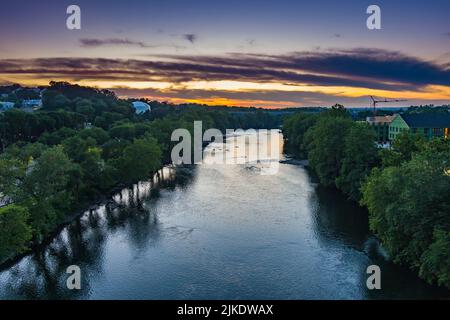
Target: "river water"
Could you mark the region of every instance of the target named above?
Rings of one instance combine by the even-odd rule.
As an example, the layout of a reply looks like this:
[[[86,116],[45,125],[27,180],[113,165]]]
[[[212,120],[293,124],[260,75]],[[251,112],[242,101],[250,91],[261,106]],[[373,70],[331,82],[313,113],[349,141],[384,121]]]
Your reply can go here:
[[[367,213],[355,204],[348,201],[339,193],[321,188],[304,168],[290,164],[280,164],[277,174],[263,175],[258,165],[224,165],[202,164],[191,168],[165,168],[150,181],[142,182],[114,196],[112,204],[98,206],[87,212],[60,231],[52,242],[0,272],[0,299],[347,299],[450,298],[450,291],[428,285],[406,270],[393,265],[368,229]],[[366,284],[366,268],[373,263],[381,267],[381,290],[368,290]],[[66,285],[67,269],[71,265],[79,265],[82,274],[81,290],[68,290]],[[216,143],[214,153],[233,152],[229,146]],[[249,142],[240,136],[234,149],[244,148]]]

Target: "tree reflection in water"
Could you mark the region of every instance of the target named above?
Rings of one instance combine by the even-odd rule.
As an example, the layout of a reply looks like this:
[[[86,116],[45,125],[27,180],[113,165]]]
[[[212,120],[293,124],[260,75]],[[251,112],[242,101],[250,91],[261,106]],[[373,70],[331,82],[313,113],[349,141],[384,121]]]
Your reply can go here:
[[[142,250],[158,241],[160,234],[158,218],[153,205],[158,201],[161,187],[171,189],[178,187],[184,188],[194,177],[195,168],[174,168],[166,167],[153,176],[151,180],[139,183],[121,191],[104,204],[87,211],[64,228],[53,238],[50,244],[45,245],[26,256],[8,270],[0,274],[0,296],[21,299],[80,299],[88,297],[91,289],[90,284],[93,279],[104,273],[104,262],[103,255],[105,248],[105,239],[110,232],[124,231],[133,246],[138,250]],[[69,265],[78,265],[82,271],[82,290],[67,290],[66,281],[69,275],[66,271]]]

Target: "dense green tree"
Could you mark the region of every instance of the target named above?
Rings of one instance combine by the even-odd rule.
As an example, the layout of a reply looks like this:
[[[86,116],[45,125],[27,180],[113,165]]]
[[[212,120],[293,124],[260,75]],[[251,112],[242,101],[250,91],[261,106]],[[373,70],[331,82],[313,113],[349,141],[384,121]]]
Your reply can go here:
[[[80,164],[83,174],[83,182],[86,189],[86,194],[90,194],[90,198],[93,198],[107,187],[111,187],[110,183],[105,182],[104,176],[105,165],[105,161],[101,157],[101,149],[96,147],[90,147],[83,153],[83,158]]]
[[[163,164],[170,162],[171,149],[176,142],[171,141],[172,132],[176,129],[185,128],[193,133],[193,121],[202,121],[203,132],[209,128],[217,128],[221,130],[243,128],[279,127],[281,116],[274,116],[272,112],[255,109],[219,107],[214,108],[193,104],[175,105],[151,101],[152,112],[144,115],[136,115],[129,101],[119,99],[110,91],[73,85],[65,82],[52,82],[43,92],[43,110],[31,113],[26,113],[19,110],[11,110],[0,114],[0,186],[1,194],[16,205],[28,209],[29,215],[24,223],[31,229],[34,241],[39,242],[71,213],[78,209],[83,208],[98,195],[110,191],[116,186],[132,183],[142,179],[146,179]],[[86,128],[86,122],[94,123],[94,127]]]
[[[120,139],[133,140],[136,136],[136,132],[135,125],[131,123],[123,123],[125,124],[120,124],[113,127],[108,131],[111,137],[114,138]]]
[[[339,176],[341,167],[344,159],[344,143],[346,135],[352,125],[352,121],[344,117],[327,117],[329,116],[320,118],[314,126],[307,131],[305,138],[308,150],[308,156],[311,166],[313,167],[319,178],[321,183],[326,186],[334,186],[336,178]]]
[[[67,189],[70,178],[69,172],[73,169],[73,164],[64,152],[62,147],[53,147],[43,152],[41,156],[30,164],[22,180],[21,186],[22,192],[13,201],[19,203],[23,203],[29,208],[31,225],[35,235],[39,238],[52,230],[57,223],[61,222],[67,210],[70,210],[71,198],[71,191]]]
[[[304,139],[306,133],[310,128],[314,126],[317,120],[317,115],[313,115],[299,112],[285,119],[283,123],[283,132],[285,136],[287,150],[295,155],[302,157],[306,157],[307,150],[305,150]]]
[[[81,114],[85,116],[86,121],[92,121],[94,118],[95,114],[95,110],[90,103],[89,104],[85,104],[77,105],[76,108],[76,112]]]
[[[148,137],[143,139],[136,139],[132,144],[125,148],[123,155],[118,162],[118,166],[122,174],[122,180],[129,183],[138,181],[141,179],[145,179],[149,178],[151,173],[159,169],[161,162],[161,151],[157,143],[156,139]]]
[[[76,162],[82,162],[85,158],[87,152],[90,147],[96,147],[96,142],[93,138],[81,139],[77,134],[63,141],[62,144],[65,152],[69,157],[71,159]]]
[[[97,127],[91,127],[93,128],[81,130],[78,135],[82,139],[86,139],[91,138],[95,140],[98,145],[101,145],[107,142],[110,138],[109,133],[101,128]]]
[[[102,145],[102,155],[103,159],[109,160],[113,159],[117,159],[123,154],[123,150],[129,145],[131,144],[131,142],[127,140],[123,140],[111,139]]]
[[[162,119],[157,119],[152,122],[151,129],[150,133],[152,137],[156,138],[160,147],[162,154],[162,158],[164,163],[168,163],[171,161],[170,156],[172,148],[176,143],[171,141],[172,132],[179,128],[185,128],[192,132],[193,130],[193,123],[186,122],[182,119],[176,120],[169,116]]]
[[[9,205],[3,208],[0,208],[0,262],[15,255],[15,254],[20,253],[27,249],[29,243],[32,237],[31,227],[27,223],[29,213],[26,208],[16,205]]]
[[[11,199],[17,198],[20,194],[21,191],[20,186],[20,181],[25,174],[25,166],[22,162],[15,158],[11,159],[4,157],[0,157],[0,197],[7,197]]]
[[[43,104],[43,108],[46,110],[69,109],[71,105],[71,101],[65,96],[64,95],[52,90],[46,90],[43,94],[42,100]]]
[[[74,136],[77,132],[76,130],[70,128],[64,127],[54,132],[46,132],[41,135],[38,141],[47,145],[51,145],[52,146],[60,144],[62,141],[70,137]]]
[[[404,131],[397,135],[395,140],[393,141],[390,149],[383,149],[381,152],[382,163],[384,167],[391,166],[398,166],[404,162],[411,160],[413,154],[419,151],[425,144],[425,140],[423,136],[419,134],[412,134],[406,131]]]
[[[26,143],[20,142],[15,144],[8,147],[5,151],[0,157],[11,159],[17,159],[26,164],[30,163],[34,159],[38,158],[48,147],[47,145],[38,142],[34,143]]]
[[[434,231],[433,242],[424,253],[422,257],[423,262],[420,269],[420,276],[425,279],[430,283],[437,283],[446,286],[450,289],[450,231],[446,231],[437,229]]]
[[[444,270],[449,267],[441,265],[446,261],[445,256],[436,256],[436,247],[440,247],[447,240],[435,235],[436,228],[445,232],[450,231],[450,178],[446,173],[450,165],[450,154],[446,152],[439,153],[431,152],[423,152],[413,156],[413,158],[397,167],[388,167],[383,170],[379,169],[374,170],[363,187],[363,194],[362,203],[368,207],[370,227],[380,238],[396,262],[407,265],[416,271],[421,270],[421,276],[427,279],[437,279],[442,278],[443,274],[433,274],[437,270]],[[440,242],[433,245],[434,241]]]
[[[32,89],[23,88],[15,91],[14,94],[16,95],[17,99],[21,100],[36,99],[40,99],[40,96],[39,91],[32,90]]]
[[[336,180],[336,186],[346,194],[347,194],[351,200],[359,201],[361,197],[361,193],[360,189],[362,184],[370,173],[371,169],[377,164],[377,157],[376,136],[373,130],[366,123],[353,123],[344,138],[343,153],[343,158],[340,169],[340,173]]]

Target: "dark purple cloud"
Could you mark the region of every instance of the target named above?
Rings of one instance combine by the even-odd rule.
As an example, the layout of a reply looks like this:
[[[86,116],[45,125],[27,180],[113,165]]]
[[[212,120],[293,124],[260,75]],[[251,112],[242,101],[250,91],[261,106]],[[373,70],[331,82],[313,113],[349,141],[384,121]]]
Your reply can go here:
[[[450,86],[450,71],[447,66],[423,60],[397,52],[373,49],[344,50],[305,52],[297,52],[285,55],[230,54],[222,56],[198,56],[176,55],[154,56],[152,60],[85,58],[9,59],[0,61],[0,74],[29,74],[37,77],[62,78],[75,80],[92,79],[146,81],[162,81],[180,82],[198,80],[229,80],[258,82],[265,83],[269,82],[326,86],[347,86],[398,91],[405,90],[419,90],[428,85],[441,85]]]
[[[168,47],[178,49],[184,49],[185,47],[172,44],[151,44],[126,38],[110,38],[106,39],[90,38],[80,38],[79,41],[80,45],[85,48],[94,48],[108,46],[122,46],[144,48],[157,48]]]
[[[229,57],[179,57],[177,58],[207,64],[229,64],[242,67],[267,68],[273,70],[287,70],[316,73],[348,78],[353,80],[360,79],[362,84],[369,82],[377,83],[381,81],[390,82],[395,82],[399,85],[404,84],[414,87],[430,84],[450,85],[450,71],[446,70],[445,66],[426,61],[394,51],[389,51],[378,49],[357,48],[350,50],[339,50],[320,52],[297,52],[286,55],[259,55],[239,54]],[[176,58],[178,56],[170,56]]]
[[[193,44],[195,43],[198,38],[199,37],[195,34],[185,34],[184,33],[183,38],[187,40]]]
[[[111,46],[118,45],[131,46],[135,46],[143,48],[152,47],[144,42],[132,40],[127,38],[113,38],[105,39],[87,38],[83,38],[79,40],[82,47],[90,47]]]

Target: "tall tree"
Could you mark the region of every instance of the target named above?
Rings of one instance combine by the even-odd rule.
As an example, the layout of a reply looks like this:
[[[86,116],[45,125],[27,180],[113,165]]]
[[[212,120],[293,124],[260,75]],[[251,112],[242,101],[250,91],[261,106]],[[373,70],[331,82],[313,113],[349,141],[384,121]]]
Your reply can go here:
[[[358,123],[354,122],[344,138],[343,153],[343,159],[342,161],[339,175],[336,180],[336,186],[346,194],[347,194],[351,200],[359,201],[361,197],[361,185],[370,173],[371,169],[377,164],[378,151],[376,145],[376,137],[373,129],[364,123]]]
[[[335,179],[339,176],[341,167],[344,159],[344,140],[346,135],[352,124],[352,120],[345,117],[335,117],[327,116],[318,120],[317,124],[310,129],[306,134],[305,139],[308,150],[308,156],[311,166],[313,167],[319,178],[321,183],[326,186],[331,186],[335,185]]]
[[[136,139],[132,144],[125,148],[124,152],[118,163],[122,176],[123,181],[130,182],[135,182],[141,179],[149,178],[149,174],[156,171],[160,167],[161,161],[161,151],[155,139],[153,138]]]
[[[32,236],[31,227],[26,223],[29,216],[29,212],[26,208],[16,205],[10,205],[0,209],[0,262],[16,254],[25,251]]]
[[[70,210],[71,198],[71,191],[67,187],[70,180],[70,173],[73,168],[73,164],[64,152],[62,147],[53,147],[43,152],[41,156],[29,165],[26,172],[21,186],[22,192],[16,200],[20,203],[24,203],[30,209],[30,219],[35,235],[39,238],[52,230],[54,226],[62,220],[66,212]]]

